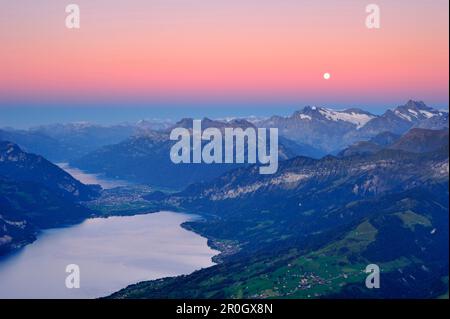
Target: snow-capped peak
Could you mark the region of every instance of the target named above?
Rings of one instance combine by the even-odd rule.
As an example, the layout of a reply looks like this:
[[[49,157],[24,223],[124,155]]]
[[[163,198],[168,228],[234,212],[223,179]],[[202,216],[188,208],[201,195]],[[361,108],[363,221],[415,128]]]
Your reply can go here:
[[[302,111],[298,111],[293,114],[293,118],[304,120],[310,120],[324,118],[331,121],[341,121],[350,123],[355,125],[358,130],[365,125],[365,124],[377,116],[374,115],[359,109],[354,108],[350,109],[342,110],[336,110],[323,107],[313,106],[306,106]]]
[[[358,130],[365,125],[369,121],[376,117],[376,116],[369,113],[354,109],[339,111],[326,108],[320,108],[319,111],[323,116],[330,120],[335,121],[342,121],[351,123],[355,125]]]
[[[427,106],[424,102],[418,101],[409,100],[405,105],[397,107],[394,111],[395,115],[405,120],[410,122],[414,122],[418,120],[428,119],[438,115],[442,115],[442,113],[432,108]]]

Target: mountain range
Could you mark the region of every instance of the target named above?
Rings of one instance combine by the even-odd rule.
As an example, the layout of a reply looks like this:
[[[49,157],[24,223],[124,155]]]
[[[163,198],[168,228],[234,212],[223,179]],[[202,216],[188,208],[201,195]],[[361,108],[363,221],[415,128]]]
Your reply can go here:
[[[142,120],[135,123],[129,123],[107,126],[94,124],[86,122],[79,122],[60,124],[43,125],[25,130],[19,130],[11,128],[6,128],[0,129],[0,140],[9,141],[13,142],[21,146],[25,151],[41,155],[54,162],[66,162],[78,158],[103,146],[119,143],[129,137],[150,130],[156,130],[166,128],[174,123],[164,121]]]
[[[282,135],[296,142],[311,145],[329,154],[333,154],[358,141],[364,141],[384,132],[388,132],[400,135],[415,127],[431,129],[439,129],[448,128],[448,113],[431,108],[421,102],[409,100],[406,104],[387,111],[381,115],[377,115],[355,108],[339,111],[321,107],[309,106],[287,117],[274,116],[268,119],[257,122],[256,125],[262,127],[277,127]]]
[[[388,110],[379,116],[360,109],[354,108],[343,110],[336,110],[315,106],[307,106],[289,116],[285,117],[276,115],[269,118],[254,118],[209,120],[220,128],[226,125],[235,127],[252,125],[266,128],[277,127],[281,136],[287,140],[285,144],[291,144],[291,149],[295,149],[295,154],[317,158],[327,154],[336,154],[351,144],[361,141],[366,141],[383,132],[390,132],[394,134],[401,135],[412,128],[439,129],[448,128],[448,112],[440,111],[426,105],[422,102],[410,100],[404,105]],[[17,144],[29,152],[41,155],[55,162],[67,162],[74,161],[87,156],[102,147],[120,143],[132,137],[139,136],[152,135],[154,131],[166,132],[174,127],[174,122],[167,120],[142,120],[135,123],[127,123],[108,126],[100,125],[84,122],[62,124],[44,125],[24,130],[9,128],[0,128],[0,140],[10,141]],[[177,124],[182,126],[192,122],[192,119],[183,119]]]
[[[448,128],[448,114],[428,107],[422,102],[409,101],[406,105],[390,110],[379,116],[357,109],[350,109],[343,111],[338,111],[316,107],[306,107],[301,111],[295,112],[291,117],[283,117],[275,116],[265,120],[248,121],[244,119],[234,119],[226,121],[213,120],[205,118],[201,121],[204,129],[214,127],[222,130],[226,127],[239,127],[243,129],[250,127],[278,128],[280,136],[279,145],[279,159],[283,160],[298,156],[304,156],[318,158],[331,153],[336,153],[356,142],[364,142],[385,134],[400,135],[417,126],[431,126],[429,120],[433,119],[433,129],[443,129]],[[169,131],[175,127],[192,128],[193,118],[185,118],[165,130],[155,131],[150,129],[130,137],[117,144],[104,146],[77,159],[71,161],[72,165],[90,172],[101,173],[111,178],[123,179],[158,187],[179,189],[193,183],[210,180],[241,165],[218,164],[212,165],[174,165],[167,156],[171,147],[175,142],[169,140]],[[380,150],[374,143],[365,145],[371,149]]]
[[[149,130],[133,136],[119,143],[102,147],[70,163],[75,166],[87,171],[98,172],[112,178],[118,178],[159,187],[181,189],[193,183],[209,180],[231,170],[244,165],[245,164],[216,164],[212,165],[203,163],[197,164],[174,164],[169,157],[171,147],[177,142],[169,139],[171,128],[178,127],[192,129],[193,118],[185,118],[176,123],[173,127],[163,131],[155,131]],[[299,154],[304,154],[315,157],[320,157],[323,153],[311,146],[296,143],[281,136],[279,140],[279,160],[291,158]],[[253,124],[245,120],[236,120],[224,122],[203,118],[202,123],[202,129],[213,127],[222,130],[226,128],[256,128]]]

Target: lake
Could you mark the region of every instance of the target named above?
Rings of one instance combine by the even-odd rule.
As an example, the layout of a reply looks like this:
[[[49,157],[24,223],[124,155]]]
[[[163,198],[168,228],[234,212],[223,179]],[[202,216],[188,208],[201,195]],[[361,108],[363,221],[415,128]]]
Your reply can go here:
[[[65,171],[84,184],[95,184],[99,185],[104,189],[109,189],[122,186],[126,186],[131,183],[121,180],[110,179],[102,176],[101,174],[96,174],[84,172],[84,171],[74,167],[72,167],[67,163],[54,163],[59,167]]]
[[[150,214],[122,217],[99,218],[89,219],[80,224],[71,227],[46,230],[41,233],[36,241],[15,253],[0,260],[0,298],[94,298],[108,295],[126,286],[140,281],[191,273],[196,270],[214,265],[211,258],[218,253],[207,246],[207,240],[195,233],[183,229],[179,224],[197,217],[168,211]],[[80,288],[68,289],[65,284],[67,275],[66,266],[70,264],[77,264],[80,269]]]

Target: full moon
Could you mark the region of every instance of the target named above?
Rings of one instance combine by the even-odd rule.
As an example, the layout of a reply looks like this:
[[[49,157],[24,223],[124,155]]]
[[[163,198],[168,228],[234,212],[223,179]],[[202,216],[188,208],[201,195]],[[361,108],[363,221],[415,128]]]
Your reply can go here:
[[[331,76],[330,73],[324,73],[323,78],[326,80],[330,79]]]

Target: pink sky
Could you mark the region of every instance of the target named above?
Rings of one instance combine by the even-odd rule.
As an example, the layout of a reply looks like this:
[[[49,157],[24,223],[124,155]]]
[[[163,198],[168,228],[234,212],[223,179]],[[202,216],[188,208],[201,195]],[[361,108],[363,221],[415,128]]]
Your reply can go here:
[[[366,101],[375,102],[402,101],[412,98],[424,100],[432,104],[448,105],[449,59],[448,26],[448,0],[398,0],[394,1],[332,0],[315,1],[243,0],[214,1],[210,0],[74,0],[69,2],[57,0],[2,1],[0,13],[0,101],[94,100],[105,101],[120,99],[200,99],[253,98],[258,99],[287,98],[327,103],[347,101],[351,104]],[[69,3],[78,3],[81,9],[81,30],[65,29],[65,6]],[[373,1],[381,7],[381,29],[377,30],[365,28],[365,6]],[[323,78],[324,71],[331,73],[331,79],[326,82]]]

